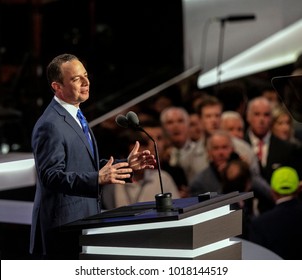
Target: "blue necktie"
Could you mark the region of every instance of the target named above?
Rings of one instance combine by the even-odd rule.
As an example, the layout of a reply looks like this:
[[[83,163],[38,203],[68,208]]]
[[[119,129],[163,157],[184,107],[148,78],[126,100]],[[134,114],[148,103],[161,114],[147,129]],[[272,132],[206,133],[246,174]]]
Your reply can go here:
[[[77,119],[78,118],[80,122],[84,133],[89,143],[93,154],[94,154],[94,150],[92,140],[90,136],[89,131],[88,124],[85,118],[80,109],[78,109],[77,115]]]

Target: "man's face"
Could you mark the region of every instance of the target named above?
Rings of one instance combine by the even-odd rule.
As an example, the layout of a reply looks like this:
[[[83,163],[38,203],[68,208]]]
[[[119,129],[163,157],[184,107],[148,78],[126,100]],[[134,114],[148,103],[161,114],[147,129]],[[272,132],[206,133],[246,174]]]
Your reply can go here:
[[[52,86],[54,89],[57,96],[64,101],[70,104],[77,106],[81,103],[85,101],[89,98],[89,85],[90,85],[87,72],[85,68],[81,62],[77,60],[71,60],[73,61],[66,62],[61,65],[61,69],[63,78],[63,83],[53,82]]]
[[[203,133],[203,130],[201,122],[198,114],[196,113],[190,115],[190,123],[189,127],[190,137],[193,141],[195,141],[199,140]]]
[[[163,121],[162,125],[169,139],[173,144],[174,145],[178,147],[182,147],[185,143],[187,140],[189,136],[189,124],[184,115],[180,110],[174,109],[172,109],[167,112],[164,122]]]
[[[242,139],[244,138],[244,125],[242,121],[242,120],[235,118],[230,118],[222,121],[221,126],[221,128],[229,132],[232,136]]]
[[[272,117],[271,112],[271,108],[270,103],[266,100],[262,99],[264,100],[259,100],[254,103],[251,107],[247,115],[247,120],[249,124],[251,130],[257,137],[261,138],[265,136],[269,131],[271,127]]]
[[[217,105],[213,105],[205,106],[202,110],[200,115],[203,129],[207,135],[211,135],[214,132],[220,128],[221,118],[222,111],[222,107],[218,104]]]
[[[212,163],[219,169],[224,168],[230,158],[231,154],[233,150],[232,144],[230,138],[224,135],[218,135],[218,134],[212,136],[209,141],[211,141],[210,147],[208,149],[209,158]]]

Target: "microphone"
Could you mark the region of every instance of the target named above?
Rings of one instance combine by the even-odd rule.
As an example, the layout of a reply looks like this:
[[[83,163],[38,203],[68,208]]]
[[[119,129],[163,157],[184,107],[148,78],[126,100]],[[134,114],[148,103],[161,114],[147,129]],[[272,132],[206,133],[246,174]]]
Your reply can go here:
[[[129,122],[127,118],[123,115],[118,115],[115,120],[115,121],[120,127],[127,128],[129,127]]]
[[[146,133],[148,137],[152,140],[151,138],[153,138],[145,132],[139,124],[139,120],[137,114],[132,111],[130,111],[126,114],[126,118],[128,121],[130,128],[134,128],[133,129],[142,131]]]
[[[217,21],[224,22],[236,22],[240,21],[255,20],[256,16],[252,14],[248,14],[244,15],[230,15],[225,17],[217,18],[216,19]]]
[[[153,137],[142,128],[139,123],[139,119],[136,113],[132,111],[130,111],[125,115],[127,116],[119,115],[116,118],[116,123],[120,126],[126,128],[131,128],[135,130],[140,131],[146,134],[149,139],[153,142],[155,151],[155,155],[157,164],[157,168],[160,184],[161,193],[156,195],[155,197],[156,201],[156,206],[158,211],[164,211],[171,210],[172,208],[172,197],[171,193],[164,193],[162,180],[160,163],[159,158],[157,144]]]
[[[125,115],[127,116],[121,115],[121,114],[117,116],[115,120],[117,124],[121,127],[126,128],[131,128],[135,130],[142,130],[142,128],[139,124],[139,120],[138,117],[135,112],[130,111]]]

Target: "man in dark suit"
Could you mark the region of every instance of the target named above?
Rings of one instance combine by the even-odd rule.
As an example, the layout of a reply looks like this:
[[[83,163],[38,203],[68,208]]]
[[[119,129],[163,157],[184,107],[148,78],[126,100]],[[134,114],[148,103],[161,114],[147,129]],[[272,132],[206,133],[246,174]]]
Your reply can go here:
[[[89,81],[86,69],[76,56],[69,54],[64,54],[58,56],[51,61],[47,68],[47,78],[55,96],[35,125],[32,136],[32,144],[37,174],[37,184],[33,210],[30,244],[30,251],[34,257],[39,256],[49,259],[74,259],[78,258],[79,251],[77,234],[63,230],[62,226],[73,221],[92,215],[100,213],[101,207],[99,203],[102,185],[114,183],[124,184],[130,178],[133,171],[146,168],[153,168],[155,163],[154,156],[147,150],[138,153],[139,143],[138,141],[126,160],[115,161],[112,156],[108,161],[104,160],[99,161],[99,156],[97,152],[97,144],[93,134],[84,118],[79,110],[80,104],[89,98]]]
[[[278,138],[271,133],[272,113],[272,104],[264,97],[257,97],[250,101],[247,108],[247,116],[248,128],[245,136],[245,140],[250,143],[256,155],[258,156],[261,173],[262,176],[270,183],[271,176],[274,170],[282,166],[291,166],[300,171],[300,165],[298,161],[300,151],[297,146],[287,141],[284,141]]]
[[[302,260],[302,222],[302,202],[297,197],[299,190],[299,178],[296,170],[290,167],[280,167],[273,172],[271,183],[271,188],[277,205],[271,210],[264,213],[252,220],[249,232],[249,240],[270,249],[284,259],[291,260],[293,259]]]
[[[228,168],[231,162],[239,161],[243,161],[234,150],[234,146],[231,135],[227,131],[217,130],[208,138],[207,145],[207,152],[210,163],[208,167],[200,172],[194,179],[190,187],[192,196],[196,196],[203,193],[210,192],[224,193],[229,192],[226,187],[227,182],[226,177],[226,168]],[[250,181],[248,183],[249,186],[237,186],[235,181],[232,182],[232,187],[238,189],[233,189],[233,191],[254,191],[258,204],[257,212],[264,211],[273,206],[273,201],[271,197],[269,184],[257,174],[251,172],[249,164],[245,162],[249,170]]]

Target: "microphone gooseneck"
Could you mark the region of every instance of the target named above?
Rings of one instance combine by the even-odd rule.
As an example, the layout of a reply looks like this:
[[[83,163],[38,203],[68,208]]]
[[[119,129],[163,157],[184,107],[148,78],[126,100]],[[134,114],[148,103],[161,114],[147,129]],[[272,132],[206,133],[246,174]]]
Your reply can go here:
[[[224,17],[215,19],[218,20],[220,23],[220,27],[219,46],[218,52],[217,69],[217,82],[219,86],[222,72],[221,66],[223,59],[223,54],[224,36],[225,26],[226,22],[238,22],[242,21],[253,20],[255,19],[255,15],[253,14],[241,14],[237,15],[231,15]]]
[[[157,166],[159,177],[161,192],[163,195],[163,186],[162,181],[161,170],[158,152],[157,144],[153,137],[139,125],[139,120],[137,114],[131,111],[129,111],[126,115],[126,119],[127,119],[131,128],[141,131],[146,134],[149,139],[153,142],[155,151],[155,155],[157,164]]]
[[[153,143],[154,144],[155,154],[157,165],[157,166],[159,177],[161,192],[163,195],[163,185],[162,181],[161,170],[159,158],[157,144],[155,140],[141,127],[140,126],[140,130],[146,134],[150,139]]]
[[[160,162],[158,152],[157,144],[156,142],[151,135],[140,126],[139,121],[137,114],[131,111],[130,111],[125,115],[127,116],[119,115],[116,118],[116,123],[120,126],[126,128],[132,128],[132,129],[140,131],[146,134],[149,139],[153,142],[155,151],[155,155],[157,163],[157,168],[160,184],[161,193],[155,195],[156,204],[156,208],[158,212],[163,212],[172,211],[173,208],[172,195],[171,193],[164,193],[163,190],[163,186],[161,172]]]

